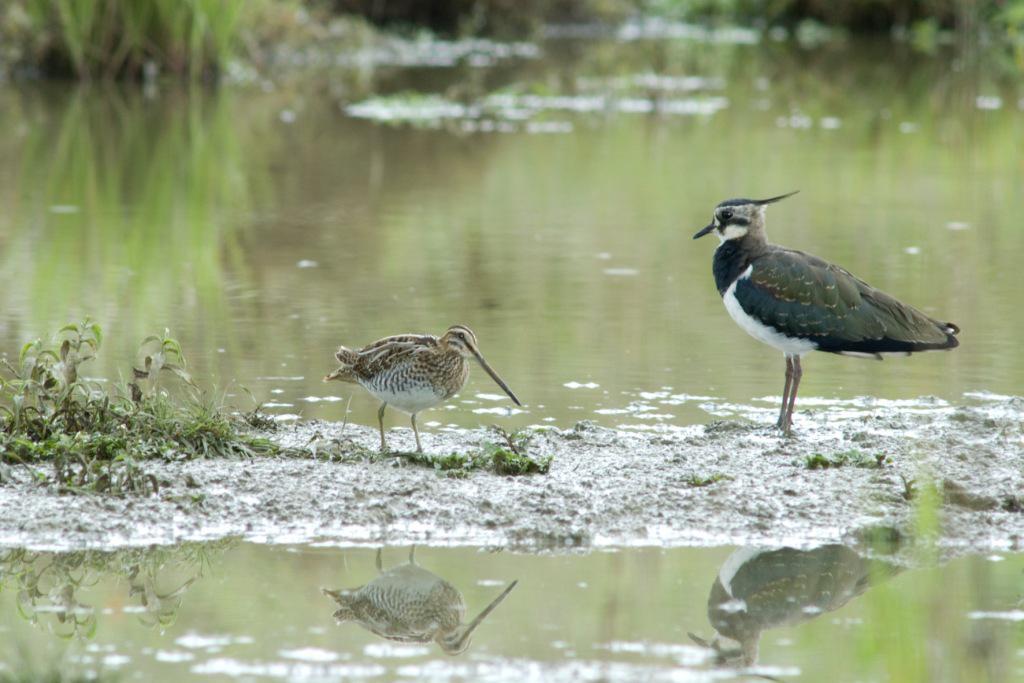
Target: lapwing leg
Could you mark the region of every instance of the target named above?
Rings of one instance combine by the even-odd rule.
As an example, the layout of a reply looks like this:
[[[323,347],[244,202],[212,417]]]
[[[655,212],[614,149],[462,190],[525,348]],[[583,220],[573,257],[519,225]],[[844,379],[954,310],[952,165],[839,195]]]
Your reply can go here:
[[[375,561],[375,565],[379,573],[383,571],[382,552],[383,548],[378,548],[376,552]]]
[[[785,430],[786,428],[785,420],[788,406],[788,401],[793,375],[793,366],[791,357],[786,353],[785,358],[786,367],[785,374],[785,381],[779,416],[777,422],[777,428]]]
[[[794,356],[792,361],[793,365],[793,376],[792,385],[790,393],[784,431],[789,434],[791,429],[796,397],[802,374],[801,360],[799,356]]]
[[[383,402],[378,411],[378,416],[380,436],[381,441],[380,448],[380,452],[387,452],[387,447],[385,437],[383,418],[387,404]]]
[[[411,416],[411,422],[415,437],[416,445],[418,454],[423,452],[418,431],[416,419],[416,415],[414,412]]]

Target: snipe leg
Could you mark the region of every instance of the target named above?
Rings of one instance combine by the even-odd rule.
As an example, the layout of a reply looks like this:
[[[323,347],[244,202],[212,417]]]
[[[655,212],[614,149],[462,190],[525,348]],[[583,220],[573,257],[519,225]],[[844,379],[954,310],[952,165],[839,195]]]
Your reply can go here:
[[[416,419],[416,415],[414,412],[411,416],[411,422],[415,437],[416,445],[418,453],[423,453],[419,435],[418,430]]]
[[[793,412],[794,414],[796,396],[802,375],[802,369],[800,356],[793,356],[792,361],[792,384],[789,397],[785,420],[784,432],[788,435],[791,431]]]
[[[387,452],[387,447],[385,439],[384,425],[383,420],[385,411],[387,404],[383,402],[379,409],[378,414],[379,427],[381,443],[380,448],[381,452]]]
[[[785,419],[787,413],[788,401],[793,374],[793,366],[791,357],[786,353],[785,358],[786,367],[785,374],[785,381],[779,416],[777,422],[777,428],[786,431],[786,425]]]

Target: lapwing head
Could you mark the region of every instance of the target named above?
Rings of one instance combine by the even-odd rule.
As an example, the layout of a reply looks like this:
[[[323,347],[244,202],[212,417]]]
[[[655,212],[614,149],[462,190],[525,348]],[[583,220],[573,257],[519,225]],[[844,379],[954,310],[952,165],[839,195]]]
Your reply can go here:
[[[463,325],[452,325],[440,339],[441,345],[458,353],[465,359],[475,359],[487,373],[518,406],[523,405],[504,381],[486,361],[480,351],[476,335],[467,327]]]
[[[722,243],[731,240],[743,239],[748,234],[764,238],[764,219],[765,209],[767,205],[791,196],[798,191],[766,199],[747,199],[743,198],[731,199],[719,203],[714,210],[712,222],[696,233],[692,238],[696,239],[714,231]]]

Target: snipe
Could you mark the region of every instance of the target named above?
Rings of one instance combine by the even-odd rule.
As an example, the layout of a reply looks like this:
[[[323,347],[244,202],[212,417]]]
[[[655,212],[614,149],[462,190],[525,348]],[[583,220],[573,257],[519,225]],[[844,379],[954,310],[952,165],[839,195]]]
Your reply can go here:
[[[384,570],[381,551],[377,550],[376,565],[379,575],[361,588],[333,590],[322,588],[322,592],[337,601],[338,607],[333,616],[340,623],[354,621],[378,636],[392,641],[418,643],[436,642],[446,654],[455,655],[462,653],[469,647],[473,633],[502,601],[512,592],[519,581],[513,581],[469,623],[464,623],[466,608],[463,596],[452,584],[415,563],[414,548],[410,551],[408,563]]]
[[[480,352],[476,336],[467,326],[453,324],[441,337],[408,334],[386,337],[357,350],[341,346],[335,354],[342,366],[325,377],[324,381],[337,380],[358,384],[382,402],[378,414],[382,452],[387,450],[383,421],[385,410],[390,405],[410,415],[418,452],[422,452],[416,419],[418,413],[449,399],[461,390],[469,374],[469,359],[475,359],[516,405],[522,405],[510,388],[489,365]]]

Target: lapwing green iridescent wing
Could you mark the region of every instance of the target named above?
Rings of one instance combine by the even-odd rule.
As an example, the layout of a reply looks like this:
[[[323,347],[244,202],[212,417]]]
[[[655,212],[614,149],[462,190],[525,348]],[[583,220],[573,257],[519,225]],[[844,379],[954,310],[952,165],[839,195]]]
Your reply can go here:
[[[749,277],[741,277],[735,284],[735,298],[746,313],[787,337],[796,337],[813,342],[820,351],[845,354],[879,356],[884,353],[907,353],[956,347],[959,343],[953,335],[958,331],[955,325],[935,320],[858,279],[844,269],[803,252],[777,248],[757,256],[752,262]]]

